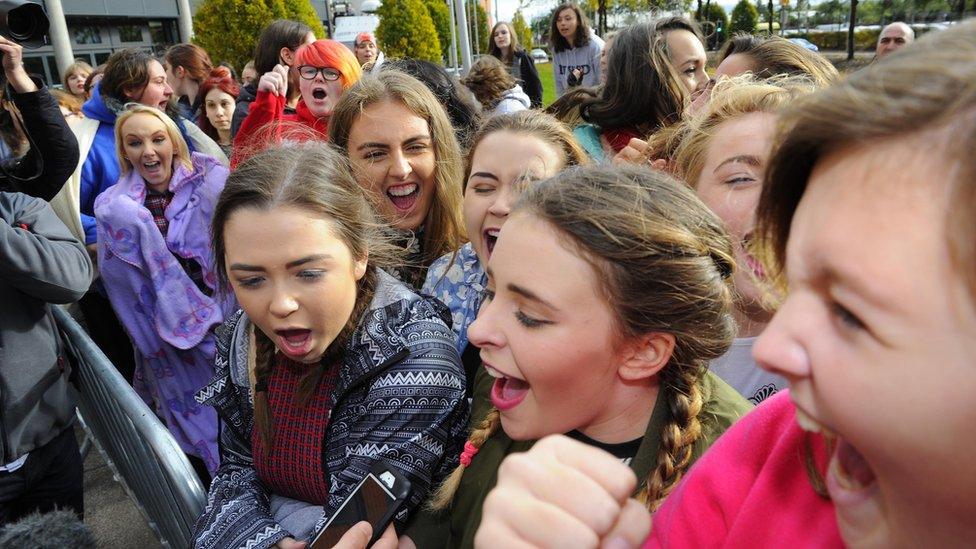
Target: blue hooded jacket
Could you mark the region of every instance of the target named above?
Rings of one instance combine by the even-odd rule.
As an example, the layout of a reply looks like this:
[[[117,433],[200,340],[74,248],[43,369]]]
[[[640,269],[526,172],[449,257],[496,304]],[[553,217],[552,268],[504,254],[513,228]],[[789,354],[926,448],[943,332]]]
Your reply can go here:
[[[85,117],[96,120],[100,123],[88,154],[82,166],[80,189],[80,204],[81,220],[85,233],[85,245],[97,242],[94,212],[94,202],[98,195],[118,181],[121,169],[116,155],[114,127],[121,103],[114,110],[100,94],[100,82],[94,86],[91,98],[83,106],[82,111]],[[176,123],[191,152],[195,152],[192,142],[188,139],[182,120],[176,119]]]

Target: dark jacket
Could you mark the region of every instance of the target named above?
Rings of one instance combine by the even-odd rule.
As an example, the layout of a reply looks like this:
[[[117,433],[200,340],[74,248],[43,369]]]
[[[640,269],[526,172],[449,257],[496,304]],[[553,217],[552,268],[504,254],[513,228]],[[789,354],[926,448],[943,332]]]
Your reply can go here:
[[[75,402],[68,383],[66,362],[59,360],[60,341],[49,304],[66,304],[78,300],[89,288],[93,270],[88,254],[45,201],[19,193],[2,192],[0,198],[0,331],[0,463],[8,463],[50,441],[73,422]]]
[[[22,114],[24,129],[30,144],[28,152],[21,158],[8,160],[0,164],[0,190],[5,191],[21,192],[48,201],[54,197],[77,167],[79,156],[78,144],[74,135],[64,119],[57,102],[39,80],[34,78],[39,90],[22,94],[14,92],[7,85],[7,92]]]
[[[521,49],[515,52],[513,63],[519,63],[522,90],[529,96],[532,108],[541,108],[543,91],[541,81],[533,59],[529,53]]]
[[[474,537],[480,524],[484,500],[496,483],[498,469],[503,459],[510,454],[529,450],[536,441],[513,441],[500,428],[483,445],[465,471],[451,507],[439,513],[424,512],[419,515],[407,532],[419,549],[472,548]],[[718,377],[706,372],[703,383],[704,403],[701,419],[702,425],[702,436],[694,445],[692,461],[697,460],[711,444],[730,426],[752,408],[751,404]],[[658,398],[642,442],[630,466],[639,480],[639,491],[656,461],[660,445],[660,432],[667,413],[665,400]],[[490,408],[487,398],[494,380],[483,369],[477,374],[471,424],[480,423]]]
[[[332,399],[334,405],[325,435],[324,468],[328,473],[330,496],[324,506],[326,518],[331,516],[376,460],[385,458],[411,481],[411,491],[404,510],[396,517],[399,524],[424,501],[431,487],[437,485],[457,464],[464,438],[468,415],[464,376],[445,308],[434,300],[420,297],[390,276],[379,270],[376,294],[349,342]],[[213,480],[205,512],[196,523],[194,536],[196,548],[265,548],[292,534],[274,521],[269,510],[269,493],[254,471],[251,447],[253,404],[248,371],[249,321],[240,312],[217,331],[216,379],[199,393],[198,399],[215,407],[219,416],[221,465]]]
[[[238,130],[249,112],[250,103],[254,101],[257,93],[256,84],[248,84],[241,87],[239,94],[236,99],[236,104],[234,113],[232,119],[231,134],[232,138],[237,135]]]

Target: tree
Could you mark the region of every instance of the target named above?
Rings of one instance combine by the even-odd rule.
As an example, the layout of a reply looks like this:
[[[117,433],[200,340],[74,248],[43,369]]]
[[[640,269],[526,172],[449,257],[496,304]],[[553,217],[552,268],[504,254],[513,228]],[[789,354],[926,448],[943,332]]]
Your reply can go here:
[[[533,34],[523,15],[521,10],[517,10],[512,20],[512,26],[514,31],[518,38],[518,41],[522,48],[530,52],[533,48]]]
[[[284,11],[283,19],[289,19],[302,22],[308,25],[312,30],[316,37],[321,38],[328,38],[322,22],[319,18],[317,13],[309,0],[282,0]]]
[[[707,34],[706,39],[706,45],[708,49],[717,49],[725,40],[728,35],[729,23],[725,10],[717,3],[706,2],[705,9],[707,13],[703,16],[700,14],[696,14],[696,18],[706,30]]]
[[[252,59],[257,40],[262,30],[273,21],[280,18],[302,21],[310,26],[317,37],[325,37],[325,32],[321,22],[308,0],[202,0],[193,19],[195,34],[193,42],[208,51],[212,59],[230,61],[238,71]]]
[[[480,2],[468,2],[468,15],[469,37],[472,42],[472,50],[474,54],[487,53],[490,39],[490,30],[487,12]]]
[[[450,13],[448,5],[442,0],[426,0],[425,4],[435,28],[442,53],[447,59],[451,45],[451,28]]]
[[[853,60],[854,56],[855,41],[855,37],[854,37],[857,18],[857,14],[858,0],[851,0],[850,5],[850,15],[847,42],[847,60]]]
[[[388,57],[417,59],[440,63],[442,58],[439,40],[435,26],[427,9],[421,0],[388,0],[382,4],[377,12],[380,22],[376,30],[376,36]]]
[[[729,26],[729,35],[739,32],[750,33],[754,33],[759,19],[759,15],[755,6],[748,0],[740,0],[733,9]]]

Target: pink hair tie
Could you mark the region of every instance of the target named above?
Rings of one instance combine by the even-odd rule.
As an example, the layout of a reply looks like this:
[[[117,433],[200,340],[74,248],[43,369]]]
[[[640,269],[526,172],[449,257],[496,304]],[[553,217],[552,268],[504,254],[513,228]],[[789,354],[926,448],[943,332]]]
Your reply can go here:
[[[479,448],[475,446],[470,442],[466,442],[463,450],[460,456],[460,464],[465,467],[470,466],[472,459],[475,455],[478,452]]]

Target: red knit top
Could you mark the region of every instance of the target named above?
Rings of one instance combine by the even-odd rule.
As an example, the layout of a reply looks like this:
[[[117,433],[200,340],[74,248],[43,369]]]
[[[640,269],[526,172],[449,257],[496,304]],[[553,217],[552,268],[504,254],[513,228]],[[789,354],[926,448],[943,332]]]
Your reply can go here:
[[[265,453],[263,443],[256,428],[252,431],[252,444],[255,470],[265,487],[271,492],[306,502],[322,505],[326,504],[329,494],[329,485],[324,465],[324,453],[325,437],[332,408],[331,395],[337,381],[338,366],[328,369],[307,404],[301,406],[297,394],[300,380],[312,365],[294,362],[278,352],[268,383],[268,400],[270,408],[273,438],[270,451]]]

